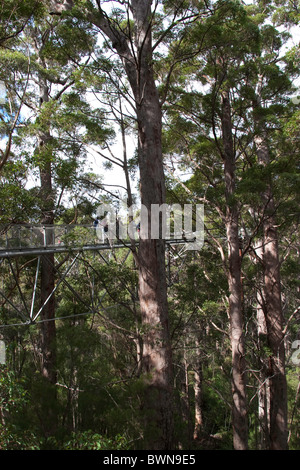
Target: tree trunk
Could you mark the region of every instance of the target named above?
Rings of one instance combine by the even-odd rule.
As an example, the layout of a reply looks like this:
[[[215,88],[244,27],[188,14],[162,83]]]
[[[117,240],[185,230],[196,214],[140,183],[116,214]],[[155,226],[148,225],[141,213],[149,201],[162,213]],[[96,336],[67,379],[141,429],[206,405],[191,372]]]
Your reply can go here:
[[[257,318],[258,349],[260,355],[259,360],[260,369],[259,372],[258,407],[259,429],[259,450],[267,450],[269,446],[270,418],[270,392],[269,379],[267,373],[266,360],[263,348],[267,334],[267,330],[264,311],[264,302],[260,292],[258,292]]]
[[[163,239],[158,240],[145,236],[140,239],[138,255],[139,281],[139,296],[142,322],[145,330],[143,341],[143,368],[145,375],[145,387],[144,408],[146,429],[144,446],[148,449],[171,449],[173,445],[173,403],[172,380],[172,357],[169,330],[166,277],[165,268],[165,244]],[[112,47],[115,48],[121,59],[134,95],[138,128],[138,158],[139,162],[141,202],[148,210],[148,227],[151,234],[151,208],[153,204],[163,204],[165,200],[165,185],[162,156],[162,113],[153,73],[152,40],[152,23],[151,0],[131,0],[130,7],[134,22],[134,32],[129,45],[127,37],[117,30],[100,8],[97,14],[88,14],[89,19],[111,40]],[[144,229],[141,223],[141,235]]]
[[[200,438],[203,432],[203,371],[201,354],[200,347],[200,343],[199,338],[196,338],[196,351],[197,357],[195,370],[194,377],[194,383],[195,405],[195,416],[194,433],[193,438],[196,440]]]
[[[246,450],[248,446],[247,402],[246,395],[245,358],[243,324],[242,295],[241,274],[241,262],[239,240],[238,209],[237,204],[234,200],[235,182],[235,159],[232,135],[231,112],[229,93],[224,92],[222,99],[222,128],[224,155],[225,188],[226,202],[226,227],[228,250],[228,270],[229,304],[230,332],[232,355],[232,396],[233,400],[232,411],[233,439],[234,450]]]
[[[56,346],[55,305],[55,298],[53,292],[55,286],[54,253],[49,254],[45,254],[41,257],[40,272],[40,286],[41,292],[40,296],[41,308],[41,349],[42,365],[41,369],[42,375],[46,380],[48,385],[42,400],[43,415],[41,419],[44,431],[46,437],[50,437],[55,433],[57,426],[57,416],[56,411],[57,401],[56,384],[57,380],[56,359]],[[49,150],[47,146],[51,138],[50,131],[39,131],[38,151],[40,179],[41,221],[43,228],[43,232],[44,244],[49,245],[53,244],[53,231],[52,227],[54,219],[54,197],[52,185],[52,175],[51,160],[48,154]],[[40,107],[42,108],[44,102],[49,102],[49,92],[46,79],[39,77]]]
[[[265,305],[263,293],[263,279],[259,272],[259,277],[257,278],[256,295],[256,314],[257,336],[257,349],[259,356],[257,360],[259,370],[258,377],[258,390],[257,394],[258,400],[258,449],[263,450],[269,449],[270,412],[270,399],[269,386],[268,369],[266,365],[266,357],[264,347],[266,343],[267,333],[267,329],[265,315]],[[255,255],[252,262],[262,264],[263,247],[263,243],[261,239],[258,239],[253,248]],[[254,216],[258,216],[255,210],[251,210]]]
[[[41,305],[44,306],[41,312],[41,318],[43,322],[41,323],[42,343],[42,357],[43,361],[42,368],[42,374],[53,386],[56,382],[55,339],[56,334],[55,323],[55,298],[52,294],[55,284],[54,261],[54,254],[44,254],[41,259]],[[53,232],[52,227],[54,219],[54,198],[52,186],[52,174],[51,161],[48,154],[47,145],[51,138],[50,133],[46,131],[39,131],[39,143],[38,147],[39,157],[40,181],[40,198],[42,203],[41,212],[41,223],[44,227],[44,243],[49,246],[53,243]],[[40,88],[40,106],[42,107],[44,103],[49,101],[48,87],[46,79],[40,78],[39,84]]]
[[[189,445],[192,440],[191,418],[190,407],[190,394],[189,371],[190,366],[187,355],[186,342],[184,342],[183,346],[183,350],[182,367],[180,368],[178,384],[179,386],[180,401],[180,405],[178,408],[178,415],[180,415],[180,419],[184,430],[181,435],[180,446]]]
[[[148,236],[140,239],[138,256],[139,270],[139,295],[142,321],[146,328],[144,339],[143,355],[144,371],[151,376],[146,401],[149,414],[159,423],[159,432],[155,431],[158,440],[154,447],[160,448],[160,441],[165,443],[168,449],[170,444],[172,420],[171,386],[172,372],[172,361],[169,334],[166,278],[165,265],[165,246],[163,240],[152,240],[150,236],[151,232],[151,210],[152,204],[161,204],[165,202],[165,189],[162,162],[161,137],[161,111],[152,74],[149,70],[144,72],[144,95],[137,114],[139,129],[139,155],[141,202],[148,210]],[[141,232],[143,235],[143,229],[141,225]]]
[[[287,450],[287,444],[288,433],[287,424],[287,388],[285,370],[285,351],[283,330],[284,324],[281,301],[281,289],[278,254],[277,231],[272,217],[264,223],[264,255],[263,253],[264,267],[265,299],[266,309],[266,320],[268,335],[268,342],[271,350],[269,376],[270,386],[270,441],[272,450]]]
[[[275,216],[276,209],[272,189],[271,182],[267,182],[266,187],[262,195],[263,211],[262,217],[263,237],[262,256],[264,283],[264,310],[267,329],[268,343],[271,353],[269,360],[270,406],[270,449],[275,450],[286,450],[288,446],[287,407],[287,387],[285,371],[285,355],[284,336],[283,332],[284,328],[284,320],[282,308],[281,293],[280,267],[277,230]],[[264,123],[259,120],[255,123],[260,130],[260,135],[255,135],[255,141],[258,163],[264,167],[270,163],[270,155],[267,140],[267,133]],[[261,83],[258,87],[257,102],[253,105],[256,107],[260,106],[260,95]]]

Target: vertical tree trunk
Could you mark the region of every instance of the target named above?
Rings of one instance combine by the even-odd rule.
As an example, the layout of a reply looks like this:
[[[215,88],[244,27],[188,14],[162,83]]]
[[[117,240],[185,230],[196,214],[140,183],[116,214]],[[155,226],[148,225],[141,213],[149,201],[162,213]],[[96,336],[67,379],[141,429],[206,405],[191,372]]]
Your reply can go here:
[[[270,406],[270,448],[274,450],[287,450],[288,431],[287,426],[287,389],[285,369],[284,323],[281,298],[280,264],[279,260],[278,239],[275,217],[275,205],[272,193],[271,185],[267,184],[266,191],[262,194],[263,208],[263,250],[262,254],[264,283],[264,310],[267,329],[268,343],[271,353],[269,360]],[[262,126],[262,136],[256,136],[255,141],[258,158],[258,162],[264,166],[268,164],[270,160],[266,136]]]
[[[275,450],[286,450],[288,446],[287,405],[287,387],[285,369],[284,322],[281,297],[281,286],[278,238],[275,213],[276,213],[275,203],[273,195],[271,180],[266,185],[264,192],[262,194],[262,223],[263,233],[262,256],[264,283],[264,310],[267,329],[268,343],[271,353],[269,360],[270,408],[270,449]],[[255,124],[260,133],[254,137],[258,161],[261,166],[266,167],[270,162],[270,155],[266,128],[264,122],[258,117]],[[253,104],[256,110],[260,108],[261,101],[262,80],[260,76],[258,83],[256,100]]]
[[[44,320],[41,324],[42,342],[42,361],[43,359],[42,370],[43,376],[52,384],[56,384],[55,338],[56,334],[55,325],[55,297],[51,294],[55,285],[54,260],[54,254],[44,254],[41,259],[41,303],[44,307],[41,313],[41,319]],[[51,160],[49,157],[47,147],[51,137],[49,131],[39,131],[39,143],[38,147],[39,157],[40,181],[40,198],[42,203],[41,212],[41,223],[44,227],[44,242],[48,245],[53,244],[53,232],[52,227],[54,219],[54,198],[52,186],[52,175]],[[40,78],[40,106],[49,101],[48,87],[46,79]]]
[[[269,448],[270,417],[270,390],[265,358],[265,354],[263,348],[267,334],[263,302],[262,296],[258,292],[257,321],[258,345],[258,350],[260,355],[259,360],[260,367],[259,374],[258,407],[259,429],[259,446],[260,450],[265,450]]]
[[[270,438],[272,450],[286,450],[288,434],[287,425],[287,388],[285,370],[285,351],[283,330],[284,324],[281,301],[281,291],[279,267],[277,235],[275,225],[272,219],[264,223],[264,271],[266,314],[266,319],[269,345],[271,350],[269,378],[270,384]]]
[[[139,136],[139,158],[141,202],[148,210],[148,237],[140,239],[138,256],[139,270],[139,295],[142,321],[146,328],[144,339],[143,360],[145,372],[151,375],[145,400],[149,414],[156,425],[154,447],[158,449],[162,446],[171,449],[172,431],[172,359],[169,332],[166,276],[165,267],[165,247],[164,240],[151,240],[151,209],[153,204],[163,204],[165,200],[165,186],[162,159],[161,124],[162,117],[160,105],[151,67],[150,58],[146,58],[140,69],[141,84],[136,99],[138,104],[137,113]],[[149,442],[153,440],[153,435]]]
[[[195,440],[199,439],[203,431],[203,374],[202,361],[200,349],[199,338],[196,338],[196,350],[197,358],[194,377],[194,382],[195,404],[195,415],[194,434],[193,436]]]
[[[237,204],[234,199],[235,183],[235,159],[232,135],[231,112],[229,93],[224,92],[222,98],[222,128],[224,155],[225,190],[226,194],[226,228],[228,248],[228,275],[229,297],[230,335],[231,340],[232,358],[232,396],[233,400],[232,411],[233,439],[234,450],[246,450],[248,446],[247,402],[246,393],[245,360],[243,322],[242,299],[241,270],[241,260],[239,246],[239,240],[238,209]]]
[[[270,410],[270,399],[269,386],[268,371],[266,365],[266,358],[264,348],[267,336],[267,329],[265,315],[265,304],[263,294],[263,278],[259,275],[257,282],[256,303],[257,301],[256,312],[257,336],[258,365],[259,369],[258,380],[258,391],[257,395],[258,399],[258,418],[259,422],[258,433],[258,448],[261,450],[269,449]],[[259,239],[253,248],[255,255],[253,259],[253,263],[262,263],[263,243],[261,239]]]
[[[54,317],[55,319],[55,296],[51,295],[55,286],[54,257],[54,253],[43,255],[41,259],[41,305],[44,306],[41,312],[42,356],[42,375],[52,384],[56,384],[56,376],[55,343],[56,331]],[[44,227],[44,240],[47,245],[53,244],[53,234],[51,226],[53,223],[53,208],[51,174],[51,164],[49,163],[40,168],[41,191],[40,189],[41,200],[45,203],[42,209],[41,223]],[[44,137],[40,142],[45,143]]]
[[[151,205],[156,204],[162,205],[165,201],[165,185],[162,156],[162,113],[153,72],[152,39],[152,0],[131,0],[128,4],[133,17],[134,26],[130,44],[127,37],[114,27],[114,25],[103,12],[98,1],[98,11],[87,15],[91,22],[98,26],[111,42],[112,46],[118,53],[123,65],[134,96],[138,128],[138,155],[140,174],[140,184],[141,202],[148,210],[149,233],[151,233]],[[145,333],[143,340],[143,368],[146,377],[145,384],[144,410],[145,414],[145,441],[144,446],[148,449],[171,449],[173,444],[173,404],[172,381],[172,357],[169,330],[166,277],[165,268],[165,247],[164,240],[154,240],[148,236],[140,239],[138,255],[139,281],[139,295],[141,315]]]
[[[43,412],[41,419],[46,439],[53,435],[57,428],[57,419],[56,406],[57,402],[56,385],[57,380],[56,363],[56,347],[55,304],[55,297],[52,293],[55,286],[54,253],[41,256],[40,272],[41,292],[40,301],[43,308],[41,312],[41,345],[42,367],[42,376],[46,379],[48,386],[42,399],[42,404]],[[54,219],[54,197],[52,185],[52,167],[51,160],[47,146],[51,138],[49,130],[40,130],[38,146],[40,181],[41,221],[43,228],[44,243],[49,246],[53,243],[53,231],[52,227]],[[49,102],[49,92],[46,79],[39,77],[40,104],[41,111],[44,103]]]
[[[185,341],[183,347],[183,351],[182,366],[181,370],[179,374],[180,400],[180,407],[179,411],[185,431],[182,434],[182,440],[179,444],[186,445],[191,442],[192,433],[191,430],[191,424],[190,401],[190,393],[189,372],[189,368],[190,364],[187,355],[187,346]]]

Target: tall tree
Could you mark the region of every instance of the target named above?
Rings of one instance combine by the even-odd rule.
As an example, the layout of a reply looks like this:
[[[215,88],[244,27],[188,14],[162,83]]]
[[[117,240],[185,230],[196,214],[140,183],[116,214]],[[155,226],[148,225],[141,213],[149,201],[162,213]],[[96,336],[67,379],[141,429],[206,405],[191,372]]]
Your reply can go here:
[[[199,67],[198,71],[191,66],[189,72],[202,83],[206,83],[210,91],[205,92],[201,90],[182,94],[182,111],[187,115],[191,125],[190,137],[187,136],[187,145],[190,149],[190,159],[200,178],[206,178],[209,186],[202,196],[204,202],[207,198],[216,207],[226,232],[227,249],[222,248],[221,242],[217,241],[223,258],[228,282],[228,312],[232,353],[232,409],[233,443],[235,449],[248,449],[248,429],[244,327],[242,276],[242,255],[240,241],[240,230],[241,206],[236,195],[237,187],[240,177],[240,171],[237,166],[238,158],[241,154],[239,143],[244,137],[242,127],[244,105],[241,104],[240,96],[247,81],[247,63],[256,47],[255,41],[258,37],[257,27],[248,18],[243,6],[235,2],[221,2],[213,18],[207,20],[209,27],[204,42],[205,51],[195,60]],[[211,167],[205,157],[206,153],[217,162]],[[197,37],[201,28],[195,26],[193,34]],[[207,223],[207,228],[216,226],[216,220]],[[248,38],[245,43],[241,38],[241,33]],[[238,127],[240,132],[238,138],[237,133]],[[176,106],[180,110],[180,103]],[[188,132],[187,127],[184,132]]]
[[[146,0],[141,1],[131,0],[123,12],[118,11],[115,18],[104,11],[104,3],[97,1],[94,7],[90,1],[87,5],[87,10],[78,10],[74,12],[89,21],[102,33],[112,49],[116,51],[122,64],[133,94],[138,131],[138,157],[140,176],[141,203],[148,210],[148,232],[141,236],[137,258],[139,273],[139,296],[142,321],[145,329],[143,341],[143,370],[145,374],[145,396],[143,402],[143,410],[145,414],[145,446],[155,449],[171,449],[173,441],[172,359],[169,326],[165,269],[165,255],[164,240],[151,240],[151,208],[153,204],[162,205],[165,201],[165,186],[162,157],[162,113],[153,68],[153,45],[152,40],[155,11],[152,11],[152,1]]]
[[[41,293],[40,299],[41,303],[42,311],[41,317],[43,321],[41,325],[41,350],[43,359],[42,362],[42,373],[52,386],[54,391],[57,378],[56,374],[55,341],[56,331],[54,319],[55,317],[55,296],[53,295],[55,283],[54,258],[54,253],[43,256],[41,262],[41,283],[40,287]],[[43,227],[44,242],[48,245],[54,245],[52,226],[54,222],[55,200],[53,181],[52,163],[50,122],[44,122],[44,124],[38,133],[38,142],[36,151],[38,156],[39,171],[40,179],[40,200],[42,201],[40,222]],[[48,65],[43,57],[44,51],[50,30],[41,31],[38,25],[36,25],[32,39],[35,46],[35,51],[37,55],[37,63],[41,70],[46,70]],[[49,84],[47,78],[40,72],[38,75],[38,89],[40,112],[43,112],[43,107],[49,103]]]
[[[153,72],[152,41],[153,14],[151,7],[152,2],[148,0],[140,1],[133,0],[129,3],[134,25],[129,39],[109,18],[97,1],[98,9],[88,13],[89,20],[104,34],[118,54],[122,62],[134,96],[138,129],[138,155],[140,174],[141,203],[148,209],[148,222],[151,231],[151,208],[153,204],[163,204],[165,200],[165,187],[162,157],[161,135],[162,129],[162,113]],[[145,441],[147,448],[160,449],[170,449],[173,443],[172,362],[171,347],[169,333],[166,278],[165,273],[165,253],[163,240],[153,240],[145,232],[145,238],[141,237],[138,255],[139,281],[139,296],[142,320],[145,327],[145,334],[143,340],[143,371],[148,374],[144,404],[146,430]]]
[[[215,166],[212,171],[203,156],[209,153],[211,157],[217,152],[222,158],[224,166],[225,208],[218,202],[219,212],[226,226],[228,246],[228,278],[230,289],[230,301],[234,301],[231,312],[240,312],[237,316],[231,317],[239,320],[233,330],[242,332],[242,317],[241,254],[247,253],[247,247],[262,225],[269,235],[264,232],[268,243],[262,242],[266,254],[263,291],[268,298],[263,304],[265,309],[269,309],[269,326],[275,328],[270,339],[275,351],[276,337],[278,349],[280,343],[281,371],[274,380],[278,380],[278,389],[271,401],[272,412],[278,415],[273,418],[274,431],[281,419],[281,432],[278,427],[271,440],[271,447],[282,446],[286,437],[286,408],[283,331],[283,320],[280,296],[280,266],[278,246],[276,246],[276,226],[275,219],[276,205],[271,191],[270,180],[265,191],[264,204],[259,217],[249,223],[242,206],[243,201],[255,210],[260,204],[259,199],[251,201],[250,194],[246,197],[241,192],[242,187],[247,185],[247,174],[242,172],[250,163],[250,172],[259,172],[253,152],[253,143],[257,142],[259,146],[257,157],[262,168],[268,166],[264,178],[269,173],[274,147],[269,147],[268,140],[271,135],[275,136],[278,123],[278,115],[284,111],[282,104],[287,102],[284,94],[289,90],[289,71],[281,72],[279,67],[280,59],[279,50],[282,44],[279,33],[273,27],[257,28],[270,12],[269,8],[256,10],[252,7],[246,8],[236,2],[227,2],[219,11],[219,23],[211,29],[206,39],[210,47],[208,52],[201,56],[202,62],[199,62],[199,73],[195,72],[194,76],[211,87],[208,92],[200,90],[189,93],[182,92],[181,101],[177,100],[172,103],[173,109],[169,112],[176,114],[176,107],[181,114],[177,126],[178,137],[181,133],[186,145],[181,145],[187,154],[186,160],[192,164],[196,172],[207,178],[209,186],[202,196],[203,201],[209,197],[210,203],[215,202],[216,197],[221,190],[220,171]],[[263,104],[257,105],[257,79],[259,70],[263,70],[264,79],[262,88]],[[241,353],[242,361],[237,364],[245,368],[243,342],[240,335]],[[246,227],[246,237],[243,248],[238,240],[242,238],[242,229]],[[243,386],[244,394],[239,393],[245,413],[245,381]],[[196,144],[197,126],[203,130]],[[238,382],[240,386],[244,380],[243,368]],[[253,96],[256,96],[256,107],[252,114]],[[235,448],[243,434],[238,432]],[[201,105],[194,104],[198,95]],[[176,140],[176,129],[171,131]],[[280,445],[274,441],[284,439]],[[188,73],[193,73],[192,63]],[[241,39],[240,31],[247,41]],[[277,402],[277,398],[281,404],[281,411]],[[222,12],[226,20],[223,24]],[[251,185],[255,181],[252,174]],[[255,122],[255,130],[251,129]],[[187,120],[184,124],[183,115]],[[254,16],[248,17],[248,12]],[[232,26],[236,20],[236,27]]]
[[[288,37],[285,32],[281,33],[273,26],[266,24],[264,14],[260,19],[258,14],[255,20],[262,23],[260,27],[260,46],[255,57],[255,70],[248,84],[252,87],[251,114],[254,149],[257,159],[256,163],[264,176],[264,183],[261,188],[261,203],[253,210],[261,225],[261,238],[258,243],[259,247],[259,259],[261,263],[263,274],[262,290],[259,294],[261,307],[265,317],[260,316],[261,320],[260,331],[265,331],[270,352],[268,360],[268,366],[263,367],[269,376],[264,378],[268,385],[266,393],[269,398],[269,405],[270,409],[266,408],[266,415],[264,419],[266,430],[269,434],[266,439],[271,449],[280,449],[285,450],[287,446],[287,389],[285,365],[284,316],[282,305],[281,260],[277,218],[278,209],[283,200],[279,203],[276,198],[274,189],[276,178],[271,170],[271,165],[282,158],[278,150],[280,146],[277,140],[277,133],[290,114],[288,103],[290,94],[292,90],[291,79],[296,70],[294,65],[288,57],[283,57],[281,49]],[[287,20],[294,7],[290,4],[291,10],[284,19],[281,14],[283,10],[277,6],[287,2],[277,2],[274,7],[273,2],[269,2],[270,12],[275,12],[273,19]],[[251,14],[260,12],[259,4],[257,9],[250,9]],[[283,157],[281,165],[285,165]],[[283,199],[287,197],[282,194]]]
[[[247,402],[246,385],[245,348],[244,331],[243,308],[242,304],[241,261],[239,229],[239,211],[237,203],[235,199],[236,175],[235,155],[233,141],[233,134],[231,118],[232,112],[228,90],[224,90],[222,94],[222,113],[221,111],[224,167],[226,209],[225,219],[228,248],[228,270],[229,304],[230,332],[232,355],[232,387],[233,409],[232,408],[233,436],[234,448],[237,450],[246,450],[248,446]]]
[[[74,134],[79,127],[81,138],[90,142],[92,133],[98,131],[97,141],[102,139],[102,120],[96,110],[97,123],[93,122],[93,114],[83,97],[79,105],[76,92],[69,92],[75,81],[75,70],[79,69],[81,57],[88,55],[94,40],[84,29],[76,29],[76,42],[72,36],[72,24],[59,18],[50,16],[45,9],[44,15],[37,15],[24,29],[21,40],[11,44],[12,50],[4,56],[6,61],[13,57],[10,66],[13,70],[20,62],[27,73],[26,79],[28,84],[20,102],[34,114],[28,117],[26,126],[20,126],[11,140],[19,147],[21,156],[26,148],[28,159],[39,172],[39,189],[35,188],[38,196],[36,203],[36,217],[42,226],[41,244],[53,245],[54,241],[53,225],[60,200],[57,189],[63,192],[66,186],[71,187],[74,174],[77,170],[82,142],[75,141]],[[53,434],[56,426],[55,410],[57,373],[56,358],[56,335],[55,316],[56,306],[55,291],[56,271],[54,253],[42,255],[40,266],[40,292],[41,336],[40,346],[41,356],[41,372],[49,386],[50,395],[45,398],[50,405],[45,415],[45,431],[48,436]],[[22,223],[28,221],[23,213]],[[68,172],[68,184],[64,173]]]
[[[284,319],[282,304],[282,291],[281,286],[279,244],[276,217],[277,209],[272,187],[272,177],[268,175],[264,190],[261,195],[262,201],[261,216],[262,224],[261,259],[264,279],[262,305],[266,324],[268,344],[270,348],[269,367],[268,366],[270,397],[270,417],[269,428],[271,449],[283,450],[287,449],[287,439],[288,435],[287,424],[287,390],[285,366]],[[265,62],[265,67],[258,67],[261,72],[258,77],[253,105],[254,123],[254,140],[257,157],[257,163],[263,168],[270,168],[271,160],[270,129],[276,120],[276,112],[272,114],[272,105],[266,105],[267,96],[275,93],[279,107],[278,90],[283,93],[288,91],[290,84],[286,75],[282,74],[277,64],[271,63],[270,59]],[[276,40],[276,33],[267,27],[269,37],[265,46],[265,50],[273,60],[277,53],[276,46],[270,44],[269,39],[273,36]],[[272,124],[268,126],[269,112],[272,117]],[[268,77],[272,68],[272,80]]]

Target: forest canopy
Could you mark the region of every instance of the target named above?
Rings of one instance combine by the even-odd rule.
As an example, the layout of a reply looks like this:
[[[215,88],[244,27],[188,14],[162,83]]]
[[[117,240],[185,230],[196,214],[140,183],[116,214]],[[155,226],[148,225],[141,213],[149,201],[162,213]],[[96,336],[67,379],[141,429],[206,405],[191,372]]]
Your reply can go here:
[[[300,100],[299,1],[149,0],[108,1],[94,0],[2,0],[0,7],[0,450],[295,450],[300,448],[300,380],[299,176]],[[164,238],[164,217],[153,216],[153,208],[169,207],[170,234]],[[203,243],[197,245],[197,207],[203,207]],[[190,228],[180,222],[190,214]],[[153,236],[155,223],[162,229]],[[106,232],[113,222],[116,232]]]

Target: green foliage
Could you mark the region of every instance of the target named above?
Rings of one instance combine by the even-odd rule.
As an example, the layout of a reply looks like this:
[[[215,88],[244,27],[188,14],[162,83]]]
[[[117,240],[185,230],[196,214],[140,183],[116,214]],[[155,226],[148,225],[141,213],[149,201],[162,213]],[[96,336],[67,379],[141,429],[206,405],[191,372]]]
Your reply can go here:
[[[12,372],[7,369],[6,367],[1,365],[0,391],[0,395],[1,399],[0,404],[2,414],[10,413],[15,409],[17,413],[21,409],[26,405],[28,399],[27,394],[22,385],[22,381],[18,381]]]
[[[206,448],[209,440],[193,441],[191,436],[195,418],[196,372],[202,371],[203,437],[213,436],[218,448],[231,449],[231,352],[229,340],[226,219],[231,202],[239,209],[240,242],[248,376],[250,439],[251,448],[258,446],[257,393],[260,383],[257,372],[271,352],[267,339],[257,338],[257,294],[263,286],[263,269],[255,254],[255,245],[261,241],[263,217],[268,216],[261,196],[271,185],[274,197],[279,239],[284,312],[288,319],[298,305],[299,141],[299,104],[290,99],[295,93],[291,81],[299,76],[299,51],[296,47],[279,59],[281,48],[288,38],[287,27],[281,33],[275,24],[295,23],[299,15],[295,2],[252,2],[249,6],[239,1],[164,0],[153,16],[153,42],[156,46],[153,66],[164,113],[163,144],[164,163],[170,171],[167,177],[167,199],[169,203],[205,203],[205,244],[200,252],[183,252],[170,258],[168,298],[173,355],[177,437],[181,448]],[[30,308],[35,277],[36,257],[18,258],[14,277],[5,262],[1,263],[1,291],[8,290],[7,298],[0,296],[1,323],[9,326],[2,331],[8,344],[8,366],[0,368],[0,449],[123,450],[140,447],[145,433],[145,417],[142,410],[145,378],[141,372],[141,353],[146,326],[142,327],[138,297],[138,272],[132,255],[124,256],[124,251],[114,249],[107,258],[98,252],[81,253],[69,276],[60,285],[56,276],[56,384],[49,384],[42,374],[40,362],[41,324],[12,326],[20,320],[12,309],[13,302],[23,311],[22,297]],[[90,145],[103,152],[115,138],[114,124],[123,125],[125,134],[136,136],[137,124],[127,100],[131,95],[121,62],[112,57],[108,44],[102,45],[86,17],[87,10],[101,19],[90,1],[77,1],[72,10],[61,15],[48,15],[44,2],[5,0],[0,7],[0,43],[1,79],[5,82],[7,98],[0,108],[0,135],[7,140],[20,105],[22,110],[13,133],[12,147],[1,171],[0,190],[0,224],[39,223],[45,204],[38,180],[41,171],[47,171],[53,187],[55,222],[71,228],[61,239],[71,251],[55,256],[56,267],[63,270],[72,250],[94,242],[95,232],[91,224],[98,204],[111,199],[104,191],[101,178],[85,168]],[[230,204],[225,194],[222,99],[227,92],[230,98],[236,182]],[[291,448],[299,448],[298,371],[288,363],[289,415],[291,426]],[[127,38],[126,44],[134,48],[135,26],[124,10],[128,2],[119,2],[120,8],[112,11],[110,17],[116,29]],[[262,123],[265,129],[271,160],[264,165],[259,164],[255,138],[262,135]],[[297,336],[298,319],[292,316],[286,338]],[[133,172],[138,168],[138,151],[128,156],[129,170]],[[116,109],[122,99],[126,100],[121,123]],[[38,277],[35,311],[39,308],[40,282]],[[175,167],[188,176],[174,178],[172,171]],[[34,175],[38,181],[28,188],[28,175]],[[257,103],[257,90],[262,81],[262,101]],[[42,85],[47,98],[41,103],[40,96]],[[56,424],[49,434],[49,422]],[[1,241],[5,236],[5,227],[1,231]]]
[[[35,434],[28,428],[26,428],[26,423],[24,422],[25,410],[28,405],[30,398],[26,389],[24,380],[16,377],[14,373],[5,366],[1,365],[0,368],[0,414],[1,418],[0,431],[0,450],[38,450],[39,446]]]
[[[70,440],[64,443],[61,450],[113,450],[127,450],[130,448],[127,439],[121,435],[117,435],[113,438],[105,437],[91,431],[88,431],[80,433],[73,433]]]
[[[30,218],[34,218],[37,210],[37,201],[33,192],[34,191],[29,191],[25,188],[27,168],[25,164],[20,160],[15,161],[9,161],[5,167],[0,180],[0,199],[5,202],[5,207],[3,204],[0,209],[0,224],[5,225],[11,223],[20,223],[27,222]]]
[[[19,35],[33,16],[37,18],[43,14],[44,10],[43,2],[32,0],[6,0],[1,2],[0,11],[1,22],[0,27],[0,46],[8,46],[11,41]]]
[[[298,425],[300,417],[299,414],[299,404],[300,400],[299,387],[299,366],[292,365],[289,369],[287,373],[288,394],[289,398],[289,409],[290,431],[290,435],[289,450],[298,450],[300,445],[299,425]]]

